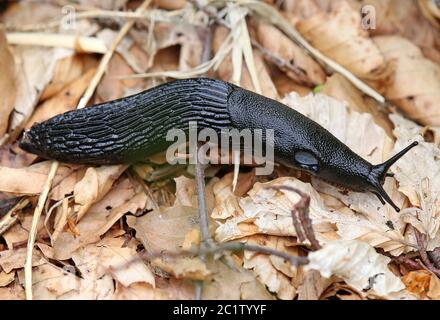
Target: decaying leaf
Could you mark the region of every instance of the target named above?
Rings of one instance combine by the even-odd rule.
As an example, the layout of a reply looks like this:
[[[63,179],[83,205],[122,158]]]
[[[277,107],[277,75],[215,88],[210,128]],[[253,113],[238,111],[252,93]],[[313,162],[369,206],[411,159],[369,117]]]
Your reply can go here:
[[[143,192],[136,192],[127,179],[120,183],[99,202],[90,208],[88,213],[77,223],[75,227],[79,235],[75,236],[71,232],[67,231],[62,232],[53,244],[55,258],[61,260],[69,259],[74,251],[88,244],[98,242],[101,236],[109,230],[120,218],[129,213],[136,213],[137,210],[143,210],[146,208],[151,208],[146,196]]]
[[[18,168],[0,167],[0,191],[26,195],[38,194],[40,193],[47,178],[47,176],[51,164],[50,161],[45,161],[23,168]],[[75,165],[67,165],[62,164],[59,168],[54,180],[54,185],[56,185],[62,181],[64,177],[68,176]]]
[[[310,263],[304,268],[318,270],[324,277],[328,278],[333,275],[343,278],[345,282],[359,291],[367,292],[371,291],[378,295],[386,298],[388,294],[403,290],[405,287],[401,280],[390,271],[387,266],[391,259],[377,253],[371,246],[363,242],[357,241],[345,241],[341,240],[328,243],[321,249],[315,252],[309,254]]]
[[[210,269],[214,271],[213,280],[205,282],[202,298],[207,299],[238,300],[236,299],[249,300],[271,300],[273,298],[267,291],[263,285],[256,280],[253,274],[249,271],[233,265],[227,265],[220,261],[216,261],[209,264]]]
[[[121,239],[120,244],[105,245],[107,244],[91,244],[85,247],[79,249],[73,253],[72,258],[76,266],[81,272],[83,279],[97,280],[101,278],[106,274],[110,275],[115,280],[125,287],[128,287],[135,283],[146,283],[155,288],[155,282],[154,275],[142,261],[133,248],[123,248],[124,239]]]
[[[52,78],[56,63],[60,59],[72,55],[72,51],[64,49],[50,49],[38,47],[16,47],[13,52],[15,60],[16,70],[16,75],[17,91],[15,103],[15,111],[11,119],[10,132],[23,127],[31,115],[42,91],[46,85]]]
[[[2,251],[0,251],[0,266],[4,272],[9,273],[13,270],[23,268],[25,263],[26,255],[26,248],[21,248],[17,249],[13,249]],[[38,253],[35,253],[32,258],[32,265],[37,266],[46,263],[45,259]]]
[[[313,87],[314,86],[324,83],[326,76],[320,65],[307,55],[305,54],[303,50],[284,35],[275,27],[271,25],[263,23],[257,24],[258,39],[264,48],[265,48],[276,57],[283,60],[282,61],[291,67],[289,68],[285,67],[283,71],[290,77],[300,84]]]
[[[416,46],[409,41],[403,38],[395,36],[381,36],[374,38],[374,41],[385,57],[387,61],[393,61],[395,68],[390,84],[387,85],[385,95],[391,100],[406,114],[412,119],[426,125],[432,125],[436,126],[440,125],[440,66],[424,57],[422,51]],[[419,81],[413,81],[416,77]]]
[[[434,143],[424,141],[423,136],[424,129],[411,121],[407,120],[400,116],[392,114],[391,119],[395,126],[394,133],[397,138],[395,149],[401,148],[409,142],[418,141],[419,145],[410,153],[401,159],[392,169],[399,184],[399,191],[406,195],[414,208],[408,208],[401,213],[404,220],[412,225],[422,233],[427,235],[430,242],[428,246],[429,250],[436,248],[440,243],[439,231],[440,225],[440,148]]]
[[[2,75],[0,78],[0,91],[3,93],[0,98],[0,136],[3,136],[6,132],[8,127],[9,117],[14,108],[14,105],[16,94],[15,71],[14,66],[14,59],[9,50],[7,45],[7,41],[3,29],[0,32],[0,70],[2,70]]]
[[[97,168],[92,167],[88,168],[82,180],[78,182],[74,189],[74,195],[76,207],[75,209],[76,213],[76,220],[79,221],[93,204],[101,199],[105,196],[112,186],[113,184],[125,170],[128,167],[125,165],[116,165],[112,166],[104,166]]]
[[[32,116],[28,121],[26,127],[28,129],[35,123],[39,123],[49,119],[54,116],[74,109],[78,103],[79,100],[89,84],[92,77],[93,77],[95,70],[91,69],[82,76],[81,76],[64,89],[62,90],[56,95],[47,100],[36,109]]]
[[[384,58],[374,43],[369,37],[367,31],[362,28],[361,20],[361,16],[357,10],[347,1],[338,1],[333,3],[332,9],[330,13],[322,11],[317,14],[298,22],[297,26],[302,35],[317,49],[343,66],[359,77],[366,79],[374,79],[380,77],[384,69],[385,65]]]

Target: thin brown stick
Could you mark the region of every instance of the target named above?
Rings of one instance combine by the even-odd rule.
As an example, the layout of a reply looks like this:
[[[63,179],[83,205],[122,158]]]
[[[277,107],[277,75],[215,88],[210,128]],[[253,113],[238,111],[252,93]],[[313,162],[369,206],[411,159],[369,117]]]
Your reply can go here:
[[[256,48],[262,53],[265,58],[277,66],[281,70],[285,72],[290,72],[296,75],[300,83],[308,86],[313,85],[308,78],[306,73],[304,69],[298,67],[282,58],[265,48],[256,41],[252,39],[252,45]]]
[[[279,257],[289,262],[293,266],[299,266],[308,264],[309,261],[307,257],[295,256],[270,248],[233,241],[234,242],[229,242],[220,244],[214,243],[209,246],[201,247],[195,247],[192,249],[187,251],[169,252],[154,252],[150,253],[146,252],[140,253],[138,257],[136,257],[120,266],[117,266],[116,269],[121,268],[125,268],[129,265],[142,259],[151,261],[157,258],[165,257],[176,258],[180,257],[208,255],[210,254],[221,253],[228,251],[233,252],[250,251]]]
[[[33,248],[35,243],[37,232],[38,223],[43,209],[47,199],[48,194],[51,188],[53,180],[56,174],[59,165],[59,161],[53,161],[50,168],[47,178],[42,191],[39,197],[38,202],[33,215],[31,228],[28,239],[26,257],[24,269],[25,279],[25,294],[27,300],[33,300],[32,284],[32,268]]]
[[[422,235],[415,227],[414,230],[418,247],[422,263],[425,265],[428,270],[432,272],[439,277],[440,277],[440,269],[436,268],[430,260],[426,250],[426,245],[424,235]]]
[[[197,194],[198,204],[199,222],[201,237],[201,243],[200,245],[201,249],[209,248],[212,245],[213,241],[210,234],[209,227],[208,213],[207,211],[205,191],[205,182],[204,169],[205,171],[204,161],[201,162],[199,158],[199,145],[196,144],[196,148],[194,157],[196,161],[195,165],[196,181]],[[202,54],[202,63],[209,61],[211,56],[212,36],[212,28],[208,27],[207,33]],[[201,300],[203,289],[203,281],[195,281],[195,300]],[[201,252],[200,259],[204,262],[206,262],[206,254]]]
[[[291,211],[293,223],[297,233],[299,241],[304,241],[304,234],[311,244],[311,249],[316,250],[322,248],[317,240],[314,232],[313,227],[312,221],[309,216],[310,196],[307,194],[296,188],[288,186],[274,186],[270,188],[278,190],[286,190],[291,191],[296,193],[300,196],[300,200],[295,204]],[[297,222],[297,215],[298,215],[300,223]]]

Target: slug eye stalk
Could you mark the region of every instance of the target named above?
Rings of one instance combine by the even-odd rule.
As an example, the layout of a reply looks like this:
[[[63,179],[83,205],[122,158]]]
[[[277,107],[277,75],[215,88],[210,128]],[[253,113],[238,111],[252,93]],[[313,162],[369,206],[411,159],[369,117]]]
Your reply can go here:
[[[382,186],[383,183],[386,177],[394,176],[392,174],[387,172],[391,166],[395,163],[413,148],[418,145],[418,142],[413,142],[413,143],[383,163],[373,166],[371,173],[369,177],[369,181],[373,188],[372,192],[376,195],[383,204],[387,203],[391,205],[397,212],[400,212],[400,208],[393,202],[389,196],[385,191]]]

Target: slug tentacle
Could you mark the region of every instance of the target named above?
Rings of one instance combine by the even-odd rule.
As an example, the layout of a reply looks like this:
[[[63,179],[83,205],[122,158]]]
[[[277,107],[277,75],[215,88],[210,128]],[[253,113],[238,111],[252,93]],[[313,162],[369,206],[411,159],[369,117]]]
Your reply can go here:
[[[414,142],[408,146],[404,149],[383,163],[382,164],[374,165],[369,176],[369,180],[373,188],[372,192],[376,195],[383,204],[385,204],[385,201],[391,205],[398,213],[400,210],[397,206],[391,199],[383,188],[382,185],[386,177],[394,176],[387,172],[389,168],[408,152],[413,148],[418,145],[418,142]]]

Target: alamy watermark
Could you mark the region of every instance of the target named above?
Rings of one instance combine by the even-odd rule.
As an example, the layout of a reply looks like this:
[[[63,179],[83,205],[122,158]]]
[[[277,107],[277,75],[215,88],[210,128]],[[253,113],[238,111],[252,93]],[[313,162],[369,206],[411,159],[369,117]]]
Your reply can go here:
[[[361,25],[364,30],[372,30],[376,29],[376,10],[374,6],[372,5],[365,5],[361,7]]]
[[[219,132],[211,128],[203,128],[199,130],[196,122],[189,122],[188,130],[178,129],[172,129],[167,132],[166,140],[173,143],[169,146],[166,152],[166,158],[169,164],[195,164],[198,162],[204,164],[233,164],[242,163],[246,165],[256,165],[256,175],[268,175],[272,173],[274,168],[274,129],[245,129],[241,130],[235,129],[221,129]],[[187,154],[187,145],[189,150],[189,157],[181,156]]]
[[[63,16],[61,20],[61,29],[66,30],[75,30],[77,29],[76,20],[76,11],[74,6],[70,5],[66,5],[61,8],[62,16]]]

